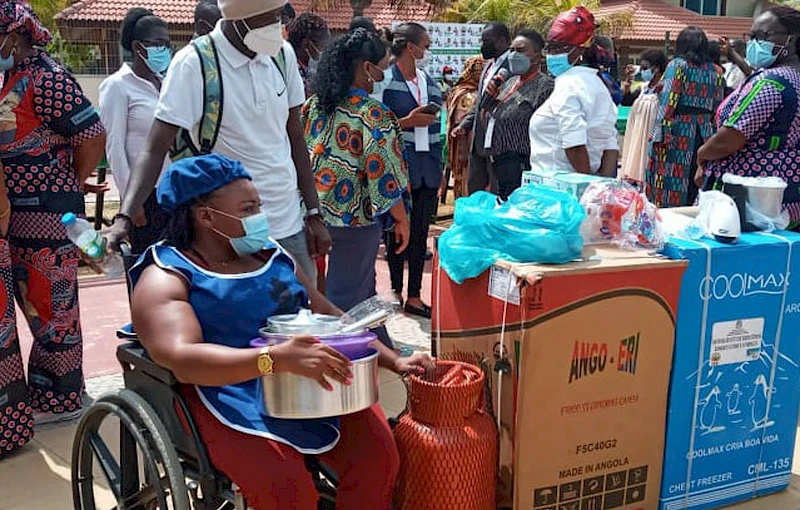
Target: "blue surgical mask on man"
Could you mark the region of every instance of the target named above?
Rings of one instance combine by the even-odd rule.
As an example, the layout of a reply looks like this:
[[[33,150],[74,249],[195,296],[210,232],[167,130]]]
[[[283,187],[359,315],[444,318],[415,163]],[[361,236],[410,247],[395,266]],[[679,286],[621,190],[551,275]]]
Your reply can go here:
[[[773,65],[777,59],[777,55],[773,53],[776,46],[772,41],[752,39],[746,44],[746,58],[750,65],[757,69],[762,69],[767,68]]]
[[[571,69],[574,65],[569,60],[569,53],[563,53],[559,54],[546,56],[546,61],[548,70],[554,77],[558,77]]]
[[[641,79],[647,83],[651,82],[654,77],[654,72],[652,68],[648,68],[641,71]]]
[[[147,55],[146,62],[149,68],[154,72],[162,75],[165,74],[170,64],[172,56],[171,49],[166,46],[153,46],[149,47],[146,47]]]
[[[213,229],[215,233],[228,239],[234,252],[241,257],[251,255],[259,252],[264,249],[269,242],[270,236],[270,229],[269,222],[265,214],[261,212],[242,218],[237,217],[231,214],[209,207],[209,209],[217,213],[240,221],[242,225],[245,235],[240,237],[231,237],[217,229]]]

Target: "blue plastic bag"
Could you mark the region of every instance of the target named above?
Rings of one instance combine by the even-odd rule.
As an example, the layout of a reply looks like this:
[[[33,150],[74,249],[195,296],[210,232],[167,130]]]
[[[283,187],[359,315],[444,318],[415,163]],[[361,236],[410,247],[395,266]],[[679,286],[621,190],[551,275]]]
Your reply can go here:
[[[525,263],[567,263],[581,256],[583,245],[579,227],[585,216],[585,211],[576,198],[568,193],[541,186],[531,185],[522,187],[513,192],[506,202],[498,204],[496,195],[485,192],[477,192],[470,196],[458,199],[455,206],[454,225],[440,236],[438,247],[441,266],[452,280],[460,284],[465,280],[479,275],[500,259]]]

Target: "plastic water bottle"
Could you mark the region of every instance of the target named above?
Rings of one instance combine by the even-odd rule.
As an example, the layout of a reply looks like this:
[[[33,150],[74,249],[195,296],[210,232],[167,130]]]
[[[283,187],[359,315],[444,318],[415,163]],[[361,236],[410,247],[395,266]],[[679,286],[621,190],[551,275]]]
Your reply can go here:
[[[123,261],[120,255],[116,254],[109,255],[105,253],[104,246],[104,240],[88,221],[78,217],[73,213],[65,213],[61,220],[66,229],[67,235],[71,242],[75,245],[102,270],[105,275],[111,278],[122,276],[124,269]]]

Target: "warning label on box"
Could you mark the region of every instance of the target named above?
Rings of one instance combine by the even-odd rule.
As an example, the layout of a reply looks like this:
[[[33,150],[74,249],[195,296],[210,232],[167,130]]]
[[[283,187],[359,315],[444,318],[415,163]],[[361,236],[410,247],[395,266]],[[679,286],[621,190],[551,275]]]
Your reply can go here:
[[[611,510],[638,503],[645,500],[648,472],[648,466],[641,466],[636,468],[565,483],[559,486],[543,487],[534,490],[533,499],[533,510]]]
[[[751,361],[759,359],[761,353],[764,325],[764,318],[757,318],[715,323],[713,324],[710,357],[710,366],[717,366]]]
[[[520,303],[520,290],[517,284],[517,278],[509,271],[503,268],[492,266],[490,272],[488,295],[501,300],[518,306]]]

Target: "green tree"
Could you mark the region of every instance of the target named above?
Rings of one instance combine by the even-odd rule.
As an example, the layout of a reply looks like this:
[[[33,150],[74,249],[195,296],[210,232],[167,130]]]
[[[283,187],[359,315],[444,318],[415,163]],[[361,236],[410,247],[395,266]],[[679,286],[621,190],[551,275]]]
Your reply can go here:
[[[581,5],[591,10],[600,6],[600,0],[456,0],[440,10],[437,18],[443,21],[467,23],[483,23],[493,21],[503,22],[513,29],[518,29],[523,27],[536,29],[541,32],[545,32],[551,22],[559,13]],[[600,20],[601,31],[612,36],[624,29],[632,27],[632,12],[623,12]]]
[[[76,73],[80,73],[85,67],[87,62],[92,58],[93,48],[83,45],[72,44],[63,38],[56,23],[55,16],[70,5],[70,0],[30,0],[30,4],[43,24],[52,32],[53,39],[47,48],[49,54]]]

